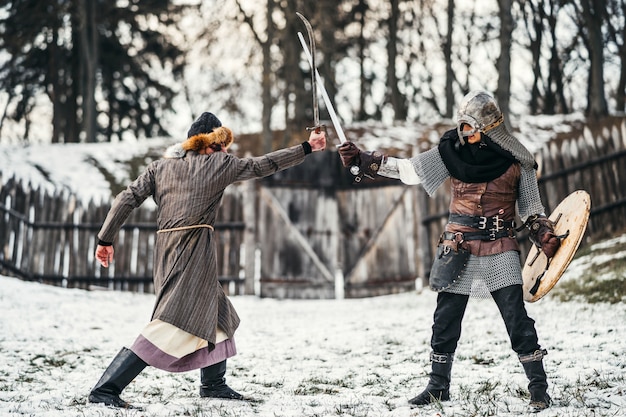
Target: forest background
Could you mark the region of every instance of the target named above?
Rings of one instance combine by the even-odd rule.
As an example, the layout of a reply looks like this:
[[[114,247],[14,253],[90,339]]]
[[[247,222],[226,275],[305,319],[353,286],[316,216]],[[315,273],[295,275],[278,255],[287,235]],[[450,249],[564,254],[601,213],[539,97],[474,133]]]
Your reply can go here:
[[[41,3],[36,0],[4,1],[0,13],[0,143],[92,143],[184,134],[190,122],[203,111],[212,111],[238,134],[258,134],[262,152],[298,141],[312,120],[310,72],[296,35],[305,28],[295,14],[299,11],[312,21],[318,46],[318,70],[343,122],[379,121],[388,125],[403,123],[431,123],[454,117],[454,106],[469,89],[484,89],[494,92],[506,116],[583,113],[589,121],[624,112],[626,85],[626,0],[481,0],[471,1],[437,0],[319,0],[269,0],[261,2],[238,0],[168,1],[162,0],[72,1]]]

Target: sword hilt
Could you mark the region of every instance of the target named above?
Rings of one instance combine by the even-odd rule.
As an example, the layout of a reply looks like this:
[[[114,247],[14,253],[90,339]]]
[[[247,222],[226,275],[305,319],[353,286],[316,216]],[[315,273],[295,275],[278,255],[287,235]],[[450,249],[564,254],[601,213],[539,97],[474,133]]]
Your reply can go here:
[[[312,127],[306,127],[306,130],[310,132],[313,131],[316,133],[321,133],[319,132],[323,129],[326,134],[327,132],[326,125],[322,124]]]

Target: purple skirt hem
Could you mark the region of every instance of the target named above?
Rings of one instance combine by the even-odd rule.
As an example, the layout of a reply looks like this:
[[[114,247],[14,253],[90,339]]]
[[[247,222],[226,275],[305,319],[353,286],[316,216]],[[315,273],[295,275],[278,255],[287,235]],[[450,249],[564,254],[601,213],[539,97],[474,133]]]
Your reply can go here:
[[[236,347],[233,339],[228,339],[215,345],[215,349],[209,352],[208,346],[180,358],[165,353],[140,334],[130,348],[136,355],[149,365],[159,369],[171,372],[184,372],[202,368],[221,362],[226,359],[236,355]]]

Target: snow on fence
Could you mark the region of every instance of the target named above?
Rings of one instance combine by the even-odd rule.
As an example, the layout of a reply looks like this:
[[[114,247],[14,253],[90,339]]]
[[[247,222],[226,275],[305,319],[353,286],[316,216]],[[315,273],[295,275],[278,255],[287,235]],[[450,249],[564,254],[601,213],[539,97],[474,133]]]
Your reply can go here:
[[[392,180],[380,180],[354,185],[350,176],[340,165],[336,152],[322,152],[311,157],[303,164],[259,181],[249,181],[228,187],[216,226],[219,276],[227,292],[279,298],[330,298],[371,296],[412,290],[419,279],[426,285],[434,249],[448,215],[449,191],[445,186],[430,199],[418,185],[409,187]],[[52,195],[11,178],[0,188],[0,272],[46,283],[68,287],[109,289],[152,292],[152,254],[155,232],[155,209],[149,206],[135,210],[122,229],[115,244],[116,260],[109,269],[99,267],[93,256],[97,232],[110,206],[91,202],[84,207],[74,196],[62,191]],[[539,169],[539,184],[547,214],[565,197],[574,191],[584,189],[591,194],[592,207],[587,239],[604,238],[626,227],[626,118],[610,118],[599,127],[585,128],[580,136],[548,143],[536,153]],[[524,258],[530,247],[525,232],[518,235]]]
[[[540,167],[539,183],[544,203],[548,213],[559,204],[564,197],[575,190],[582,189],[590,193],[591,199],[591,214],[587,234],[596,238],[611,236],[617,231],[623,230],[626,224],[626,118],[610,118],[602,125],[593,129],[585,127],[581,136],[546,144],[537,156]]]

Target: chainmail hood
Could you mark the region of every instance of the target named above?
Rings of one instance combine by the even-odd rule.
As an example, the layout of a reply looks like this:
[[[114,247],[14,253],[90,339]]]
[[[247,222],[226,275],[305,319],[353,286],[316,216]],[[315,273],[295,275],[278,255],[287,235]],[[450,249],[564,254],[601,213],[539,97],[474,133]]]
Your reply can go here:
[[[499,106],[493,97],[488,93],[484,91],[472,91],[464,97],[459,106],[457,113],[457,129],[459,133],[459,139],[463,145],[464,139],[460,133],[462,124],[467,124],[486,135],[495,143],[512,154],[520,163],[524,168],[535,168],[536,164],[533,156],[523,144],[508,131],[504,122],[504,118]]]

